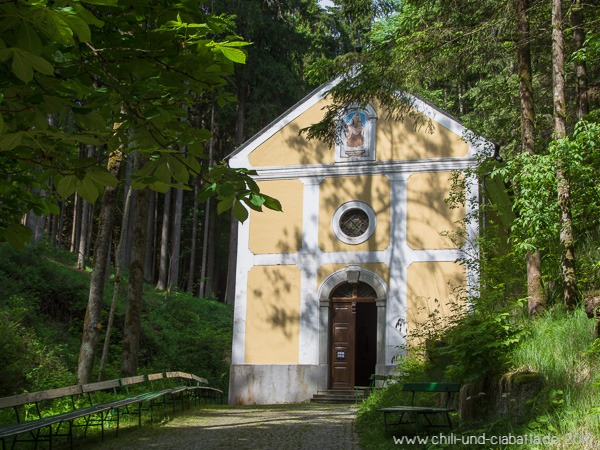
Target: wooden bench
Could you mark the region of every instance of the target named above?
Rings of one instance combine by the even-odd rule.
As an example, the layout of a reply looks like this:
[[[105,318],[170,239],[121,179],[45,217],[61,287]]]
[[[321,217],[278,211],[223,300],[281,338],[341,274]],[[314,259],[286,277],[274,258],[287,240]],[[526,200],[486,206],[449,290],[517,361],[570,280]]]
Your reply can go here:
[[[413,424],[418,428],[420,427],[419,418],[421,415],[425,420],[425,426],[430,427],[437,427],[452,428],[452,424],[449,413],[456,409],[449,406],[450,396],[460,391],[460,383],[426,382],[415,382],[404,384],[402,390],[406,392],[411,392],[411,401],[409,406],[404,405],[387,407],[379,409],[383,412],[386,434],[388,431],[388,427],[406,424]],[[440,399],[443,406],[421,406],[415,404],[416,393],[434,393],[445,394],[443,399]],[[440,416],[444,419],[444,423],[435,423],[430,419],[434,416]],[[397,417],[395,421],[390,421],[393,417]]]
[[[53,438],[66,437],[73,446],[73,427],[85,427],[84,436],[90,426],[100,426],[103,438],[105,423],[115,423],[118,436],[120,419],[123,414],[137,414],[138,426],[142,425],[142,411],[149,410],[152,418],[153,407],[165,405],[172,400],[174,410],[176,400],[181,400],[183,405],[201,397],[197,392],[209,392],[214,396],[223,391],[207,386],[208,382],[202,378],[182,372],[168,372],[164,374],[143,375],[43,391],[0,398],[0,410],[12,409],[14,413],[14,422],[7,425],[0,425],[0,437],[3,449],[6,449],[6,440],[12,440],[12,447],[18,442],[26,441],[38,443],[47,441],[52,448]]]

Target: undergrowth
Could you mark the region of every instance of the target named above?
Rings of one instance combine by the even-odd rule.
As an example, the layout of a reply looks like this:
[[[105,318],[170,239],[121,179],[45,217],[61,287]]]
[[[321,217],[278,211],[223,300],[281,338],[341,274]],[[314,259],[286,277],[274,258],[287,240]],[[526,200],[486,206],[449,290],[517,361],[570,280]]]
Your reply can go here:
[[[361,436],[362,449],[421,448],[427,449],[444,448],[475,448],[473,443],[462,445],[460,439],[474,439],[485,434],[488,438],[494,436],[505,439],[504,444],[492,445],[488,442],[484,445],[477,444],[476,448],[513,449],[551,448],[556,449],[570,448],[589,449],[600,448],[600,339],[595,340],[593,334],[593,321],[587,318],[582,306],[568,316],[563,308],[556,306],[535,320],[518,319],[511,326],[519,330],[518,341],[507,353],[502,372],[510,371],[533,372],[541,374],[543,381],[541,392],[528,402],[527,415],[518,421],[512,415],[491,410],[485,418],[478,421],[460,421],[456,414],[453,422],[459,426],[451,431],[459,438],[453,445],[413,444],[404,446],[394,444],[394,436],[385,434],[382,413],[377,410],[386,406],[408,403],[401,390],[401,385],[406,381],[442,381],[432,375],[444,376],[439,367],[431,367],[431,360],[420,358],[406,358],[398,368],[398,383],[370,396],[361,406],[357,421],[357,429]],[[396,430],[396,438],[402,434],[414,437],[414,429],[406,426]],[[470,342],[463,342],[462,352],[470,345],[481,345],[481,337]],[[445,375],[457,374],[449,360]],[[469,382],[468,378],[464,372],[453,381]],[[439,436],[441,430],[434,430],[430,435]],[[461,333],[459,325],[453,330],[453,334]],[[449,430],[442,430],[442,434],[449,434]],[[473,325],[470,321],[462,325]]]
[[[0,380],[0,397],[75,384],[77,359],[89,289],[89,273],[74,269],[76,260],[71,254],[43,243],[29,246],[22,252],[16,252],[6,245],[0,245],[0,366],[2,373]],[[174,370],[190,372],[208,379],[213,386],[226,390],[228,382],[229,358],[231,346],[232,308],[213,299],[201,299],[185,293],[166,293],[155,290],[153,286],[145,286],[142,319],[141,351],[139,361],[139,373],[148,373]],[[122,288],[118,303],[105,378],[118,378],[125,305],[125,289]],[[112,296],[112,283],[108,283],[105,295],[105,316]],[[100,357],[99,352],[95,360],[98,365]],[[103,348],[101,341],[97,352]]]

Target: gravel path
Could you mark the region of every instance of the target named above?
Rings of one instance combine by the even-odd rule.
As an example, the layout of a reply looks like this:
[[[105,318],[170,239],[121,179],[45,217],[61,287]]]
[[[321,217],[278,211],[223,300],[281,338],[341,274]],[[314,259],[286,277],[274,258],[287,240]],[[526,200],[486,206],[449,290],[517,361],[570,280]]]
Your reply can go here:
[[[290,405],[239,407],[209,405],[192,409],[163,425],[153,427],[145,425],[140,429],[121,432],[117,438],[112,432],[108,432],[103,444],[82,440],[76,441],[76,446],[87,450],[98,449],[153,449],[228,449],[240,450],[249,449],[304,449],[359,450],[358,438],[353,429],[353,422],[356,415],[357,407],[348,405],[331,405],[298,404]]]

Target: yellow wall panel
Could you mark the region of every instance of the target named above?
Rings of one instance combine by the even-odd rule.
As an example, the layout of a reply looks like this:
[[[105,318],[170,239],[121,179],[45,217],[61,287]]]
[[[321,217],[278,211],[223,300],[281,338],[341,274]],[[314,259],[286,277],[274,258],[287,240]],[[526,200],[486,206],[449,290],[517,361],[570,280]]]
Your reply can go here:
[[[305,134],[299,135],[300,130],[320,121],[323,117],[323,108],[331,102],[327,100],[322,100],[284,127],[255,149],[249,156],[250,163],[254,167],[286,166],[291,165],[320,164],[332,164],[334,160],[334,149],[317,139],[307,140]]]
[[[255,266],[248,273],[248,288],[246,314],[245,363],[250,364],[298,364],[299,360],[300,302],[300,294],[301,272],[297,266],[286,265],[278,266]]]
[[[281,202],[283,212],[277,212],[264,208],[262,212],[251,211],[250,218],[250,229],[249,248],[254,254],[293,253],[300,250],[302,242],[303,184],[298,180],[281,180],[277,181],[265,181],[258,183],[262,192],[276,198]]]
[[[408,115],[401,121],[393,121],[388,118],[385,113],[378,113],[377,138],[377,151],[376,158],[381,161],[396,160],[406,160],[453,157],[465,157],[469,149],[468,145],[460,136],[441,125],[433,122],[425,117],[417,121]]]
[[[386,249],[390,244],[390,186],[389,179],[384,175],[366,176],[355,176],[327,178],[322,181],[320,187],[319,239],[319,246],[324,252],[355,251],[376,251]],[[377,226],[370,238],[363,243],[354,245],[342,242],[335,236],[332,226],[332,219],[335,212],[342,204],[355,200],[361,201],[367,204],[374,210],[377,220]]]
[[[407,244],[414,249],[443,249],[456,248],[457,246],[448,236],[444,236],[440,233],[457,232],[461,227],[456,223],[465,218],[465,210],[463,206],[452,209],[443,200],[448,197],[451,187],[450,173],[446,172],[413,173],[409,178],[407,184]],[[458,242],[458,246],[462,245],[464,239],[460,238]]]
[[[457,306],[464,307],[463,293],[466,282],[466,275],[464,267],[454,262],[418,262],[410,265],[407,270],[407,326],[408,336],[407,341],[410,346],[418,344],[424,331],[426,330],[432,315],[442,321],[450,315],[453,308]],[[415,338],[415,331],[420,336]]]

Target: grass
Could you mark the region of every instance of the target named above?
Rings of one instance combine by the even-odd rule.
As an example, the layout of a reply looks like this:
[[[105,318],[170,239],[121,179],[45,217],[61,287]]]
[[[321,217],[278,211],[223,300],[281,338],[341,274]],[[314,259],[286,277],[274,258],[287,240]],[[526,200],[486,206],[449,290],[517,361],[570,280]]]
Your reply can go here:
[[[421,448],[426,449],[449,448],[473,448],[473,443],[462,445],[460,439],[474,439],[483,435],[503,437],[505,443],[477,447],[500,449],[564,449],[568,448],[591,449],[600,448],[600,340],[595,340],[593,335],[594,321],[587,318],[582,308],[578,308],[572,315],[567,315],[562,307],[555,307],[538,319],[526,321],[523,336],[510,355],[511,370],[530,371],[541,374],[544,380],[544,386],[540,394],[531,400],[529,414],[518,422],[512,416],[493,411],[484,419],[476,422],[460,422],[457,416],[454,423],[460,424],[453,431],[459,439],[457,443],[396,445],[392,436],[385,434],[382,415],[377,409],[393,404],[406,404],[407,398],[402,398],[399,386],[394,386],[374,394],[361,405],[357,420],[357,429],[361,436],[360,444],[363,449]],[[397,429],[397,438],[401,434],[414,437],[414,428]],[[423,367],[420,376],[424,376],[427,368]],[[434,430],[430,435],[439,435],[439,430]],[[528,441],[516,439],[527,435]]]

